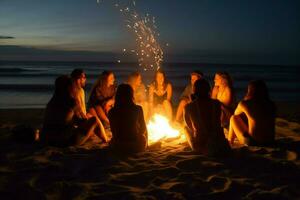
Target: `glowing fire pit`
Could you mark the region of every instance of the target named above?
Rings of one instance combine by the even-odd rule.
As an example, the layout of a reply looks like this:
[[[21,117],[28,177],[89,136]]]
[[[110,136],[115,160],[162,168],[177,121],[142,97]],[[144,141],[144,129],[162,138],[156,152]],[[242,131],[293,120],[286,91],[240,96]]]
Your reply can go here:
[[[147,125],[148,135],[148,144],[150,145],[160,141],[164,141],[172,139],[177,140],[178,140],[178,143],[185,141],[185,137],[183,133],[181,131],[176,129],[172,127],[171,126],[168,119],[162,115],[158,114],[155,114],[150,120]]]

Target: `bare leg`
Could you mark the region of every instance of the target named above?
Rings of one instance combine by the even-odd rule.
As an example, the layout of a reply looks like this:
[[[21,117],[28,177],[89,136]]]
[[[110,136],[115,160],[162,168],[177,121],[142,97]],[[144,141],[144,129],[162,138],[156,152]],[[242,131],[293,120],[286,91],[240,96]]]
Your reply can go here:
[[[170,101],[166,100],[164,100],[163,105],[163,107],[168,118],[168,119],[172,120],[172,107]]]
[[[228,140],[229,140],[230,144],[233,144],[234,138],[237,137],[240,143],[243,144],[247,144],[247,139],[245,136],[245,134],[248,134],[248,127],[247,125],[242,119],[239,115],[233,115],[230,120],[230,124]]]
[[[96,106],[92,108],[89,110],[90,115],[91,113],[92,115],[97,117],[109,124],[109,120],[106,115],[106,114],[101,106]]]
[[[182,99],[179,104],[178,107],[175,119],[176,121],[180,121],[182,119],[183,115],[183,111],[185,106],[187,105],[188,101],[186,99]]]
[[[98,117],[96,120],[97,124],[97,128],[95,129],[95,133],[99,138],[104,139],[102,140],[106,143],[108,142],[108,138],[106,134],[105,129],[102,123],[99,119]]]
[[[184,133],[186,137],[187,141],[189,145],[192,149],[193,150],[194,150],[193,141],[192,143],[193,137],[193,136],[189,131],[187,127],[184,128]]]
[[[94,117],[92,117],[85,122],[79,127],[77,129],[75,145],[81,145],[85,143],[94,133],[94,129],[95,129],[97,125],[96,118]]]
[[[101,139],[105,141],[103,142],[108,142],[108,138],[106,134],[106,132],[102,123],[99,119],[100,118],[96,117],[97,127],[95,129],[95,134]],[[88,119],[89,118],[93,117],[93,115],[89,113],[87,115]]]

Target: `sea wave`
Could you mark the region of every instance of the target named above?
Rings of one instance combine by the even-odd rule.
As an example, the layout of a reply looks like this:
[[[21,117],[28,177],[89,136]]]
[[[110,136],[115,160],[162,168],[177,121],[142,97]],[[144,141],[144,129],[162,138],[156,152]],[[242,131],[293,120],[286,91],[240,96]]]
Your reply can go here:
[[[27,68],[13,67],[14,68],[8,67],[7,68],[5,67],[3,68],[2,66],[0,69],[0,73],[10,73],[14,72],[12,73],[27,72],[33,72],[44,71],[47,69],[43,68],[31,68],[25,67]]]

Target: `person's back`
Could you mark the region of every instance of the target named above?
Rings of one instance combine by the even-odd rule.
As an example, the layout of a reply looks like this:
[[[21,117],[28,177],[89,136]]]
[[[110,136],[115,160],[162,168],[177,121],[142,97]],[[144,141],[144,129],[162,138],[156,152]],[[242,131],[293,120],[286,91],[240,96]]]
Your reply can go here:
[[[219,155],[228,152],[229,148],[222,129],[220,117],[221,113],[221,106],[219,101],[215,100],[209,98],[209,85],[206,80],[197,80],[195,84],[195,89],[200,90],[198,94],[194,92],[196,94],[197,98],[185,107],[185,111],[184,118],[186,123],[186,127],[189,144],[191,145],[192,149],[199,152],[203,154],[214,155]],[[204,92],[203,93],[201,88],[203,88]]]
[[[47,105],[45,113],[44,121],[41,136],[43,143],[50,145],[58,146],[62,147],[72,145],[80,145],[86,142],[90,137],[96,133],[97,136],[101,137],[99,131],[95,132],[98,127],[96,120],[96,118],[92,117],[79,123],[75,123],[75,115],[77,119],[80,116],[76,116],[79,106],[77,100],[73,97],[78,95],[72,93],[79,90],[74,90],[74,86],[71,81],[70,77],[62,75],[58,77],[55,82],[55,90],[53,96]]]
[[[117,142],[115,143],[142,141],[140,140],[145,139],[143,133],[141,133],[142,128],[145,131],[144,123],[142,121],[142,113],[143,115],[141,106],[134,105],[130,105],[132,106],[119,108],[115,107],[110,110],[109,114],[109,118],[111,127],[111,130],[113,134],[112,142]]]
[[[112,137],[111,144],[113,148],[121,152],[137,152],[145,150],[147,143],[147,131],[144,118],[142,107],[134,104],[133,101],[133,91],[131,87],[127,84],[122,84],[117,88],[116,99],[116,105],[109,111],[108,116],[112,133]]]
[[[208,152],[208,144],[212,138],[216,139],[224,135],[220,125],[220,123],[213,123],[220,120],[220,106],[219,102],[209,99],[197,99],[192,102],[186,106],[185,111],[185,115],[190,115],[189,119],[192,123],[193,130],[195,137],[195,147],[194,145],[195,150],[207,154]],[[187,122],[187,117],[185,119]]]
[[[42,131],[42,140],[46,141],[50,143],[57,141],[62,141],[63,144],[66,137],[68,137],[65,132],[69,129],[72,124],[75,112],[76,103],[74,99],[69,95],[69,90],[71,86],[71,80],[66,76],[61,76],[56,79],[55,86],[55,92],[53,96],[49,102],[46,107],[43,126]]]
[[[73,107],[71,101],[70,104],[63,103],[59,104],[59,102],[55,102],[55,99],[54,101],[50,101],[47,105],[45,112],[44,127],[57,126],[57,125],[66,126],[72,121],[74,114]],[[75,101],[74,103],[73,105],[75,105]]]
[[[249,129],[249,133],[257,142],[262,143],[267,143],[274,140],[275,132],[275,106],[273,102],[271,101],[267,101],[263,102],[254,100],[246,100],[241,103],[244,108],[244,113],[246,114],[248,121]]]
[[[228,139],[231,144],[235,144],[233,143],[236,137],[240,143],[246,145],[263,145],[273,143],[275,138],[275,124],[276,108],[274,103],[270,100],[267,87],[264,81],[260,80],[253,80],[248,85],[248,90],[244,100],[239,103],[233,115],[230,120],[230,126]]]

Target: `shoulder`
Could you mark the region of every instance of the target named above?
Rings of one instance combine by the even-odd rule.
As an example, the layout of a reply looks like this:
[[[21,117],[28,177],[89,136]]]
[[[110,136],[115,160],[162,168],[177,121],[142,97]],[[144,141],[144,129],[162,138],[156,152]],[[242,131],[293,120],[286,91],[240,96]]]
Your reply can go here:
[[[219,100],[215,99],[210,99],[212,100],[212,104],[213,104],[217,106],[221,106],[221,102]]]
[[[219,87],[218,86],[214,86],[212,90],[214,92],[218,92],[219,91]]]
[[[167,91],[168,90],[172,90],[172,85],[169,81],[166,86]]]
[[[139,105],[135,105],[135,109],[139,112],[143,112],[143,110],[141,106]]]

